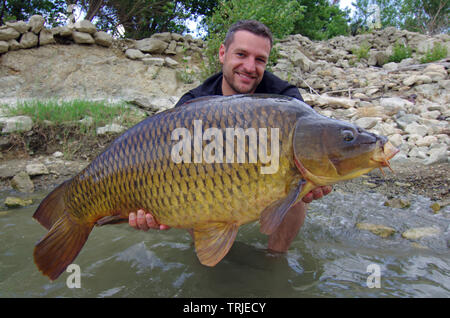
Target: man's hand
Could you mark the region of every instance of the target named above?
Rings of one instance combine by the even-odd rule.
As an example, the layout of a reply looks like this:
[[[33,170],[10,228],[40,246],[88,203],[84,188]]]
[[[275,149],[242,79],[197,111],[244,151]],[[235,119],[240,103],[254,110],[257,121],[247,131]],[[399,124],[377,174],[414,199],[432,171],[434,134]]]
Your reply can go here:
[[[129,225],[139,230],[148,231],[148,229],[152,229],[167,230],[171,228],[166,225],[160,224],[156,221],[150,212],[147,212],[142,209],[138,209],[137,213],[131,212],[129,215]],[[314,189],[306,195],[302,200],[303,202],[308,203],[321,198],[325,195],[329,194],[332,190],[332,186],[325,186],[319,187]]]
[[[146,231],[151,228],[152,229],[156,229],[165,230],[170,229],[170,227],[166,225],[159,224],[154,218],[150,212],[147,212],[142,209],[138,209],[137,213],[131,212],[129,215],[129,225],[137,229],[141,230]]]
[[[329,194],[332,190],[332,187],[330,186],[322,186],[317,188],[316,188],[311,191],[303,197],[302,201],[306,203],[310,203],[314,200],[320,199],[321,198],[325,195]]]

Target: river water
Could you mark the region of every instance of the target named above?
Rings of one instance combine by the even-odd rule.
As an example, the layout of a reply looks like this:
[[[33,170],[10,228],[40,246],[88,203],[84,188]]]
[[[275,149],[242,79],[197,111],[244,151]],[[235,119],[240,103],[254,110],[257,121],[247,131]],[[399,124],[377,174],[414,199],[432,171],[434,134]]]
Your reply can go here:
[[[357,194],[335,191],[322,199],[311,204],[304,226],[286,254],[272,254],[266,251],[267,238],[259,232],[259,225],[255,223],[241,227],[236,240],[228,255],[214,268],[202,266],[197,260],[190,237],[185,230],[153,231],[143,232],[132,229],[126,224],[94,228],[86,244],[74,262],[80,270],[79,288],[69,288],[74,282],[74,272],[64,272],[56,281],[51,282],[38,271],[32,257],[34,245],[47,231],[31,217],[44,194],[35,194],[32,206],[0,213],[0,297],[362,297],[450,297],[450,211],[449,206],[437,214],[431,212],[429,198],[413,195],[408,198],[412,205],[406,209],[389,208],[383,205],[387,198],[382,195],[364,190]],[[389,238],[382,238],[354,226],[359,222],[381,224],[395,228],[397,232]],[[439,230],[439,234],[412,241],[402,238],[401,233],[408,229],[431,226]],[[9,193],[1,193],[0,198],[2,202]]]

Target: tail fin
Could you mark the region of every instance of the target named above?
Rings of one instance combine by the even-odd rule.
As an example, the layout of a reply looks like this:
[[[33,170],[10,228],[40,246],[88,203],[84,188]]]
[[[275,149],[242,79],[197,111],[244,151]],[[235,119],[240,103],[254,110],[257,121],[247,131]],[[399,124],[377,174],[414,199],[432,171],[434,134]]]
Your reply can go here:
[[[33,216],[36,220],[48,230],[53,226],[55,222],[63,216],[65,208],[64,198],[64,194],[69,184],[70,179],[61,184],[46,197],[41,203],[38,208],[35,212]]]
[[[93,224],[85,223],[85,224],[77,222],[77,220],[73,220],[69,214],[65,213],[53,224],[50,230],[36,245],[34,251],[34,259],[37,266],[41,272],[52,280],[55,280],[72,262],[76,257],[85,243],[93,227]]]

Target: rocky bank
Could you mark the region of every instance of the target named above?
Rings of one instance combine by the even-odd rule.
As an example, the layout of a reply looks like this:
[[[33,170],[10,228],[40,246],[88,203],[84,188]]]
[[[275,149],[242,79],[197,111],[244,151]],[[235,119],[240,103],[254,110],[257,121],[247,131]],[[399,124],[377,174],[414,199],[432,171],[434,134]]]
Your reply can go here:
[[[327,41],[312,41],[301,35],[288,36],[276,45],[279,57],[272,71],[282,78],[298,86],[306,102],[324,115],[352,122],[368,130],[387,136],[391,142],[401,150],[392,162],[396,175],[387,174],[387,178],[382,182],[380,172],[374,172],[367,177],[349,184],[347,188],[364,186],[394,196],[404,193],[419,193],[439,201],[444,207],[449,197],[449,101],[450,97],[449,58],[426,64],[420,64],[420,58],[437,43],[450,49],[450,35],[429,36],[388,28],[353,37],[337,37]],[[172,107],[183,93],[201,83],[204,43],[200,40],[172,33],[155,34],[150,38],[137,41],[132,39],[118,40],[103,32],[99,32],[87,21],[81,21],[72,26],[46,29],[42,17],[34,16],[28,21],[11,22],[0,28],[0,104],[14,105],[18,100],[39,99],[101,99],[129,102],[149,113]],[[11,160],[8,154],[8,136],[19,130],[24,134],[33,134],[33,119],[25,116],[10,117],[0,108],[1,149],[0,176],[4,190],[10,188],[19,173],[23,172],[39,187],[66,179],[80,170],[88,161],[66,161],[51,154]],[[407,45],[413,49],[412,57],[397,63],[387,63],[396,43]],[[358,59],[356,52],[363,47],[370,47],[367,57]],[[30,164],[41,169],[39,173],[31,172]]]

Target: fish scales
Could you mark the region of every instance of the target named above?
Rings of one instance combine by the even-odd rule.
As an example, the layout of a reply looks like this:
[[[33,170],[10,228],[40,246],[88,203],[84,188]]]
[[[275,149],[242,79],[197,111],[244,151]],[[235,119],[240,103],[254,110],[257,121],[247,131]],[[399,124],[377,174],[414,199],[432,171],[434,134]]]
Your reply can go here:
[[[211,127],[230,128],[280,128],[280,139],[281,159],[291,152],[287,138],[301,112],[290,107],[283,109],[283,105],[263,104],[242,106],[237,99],[226,105],[219,103],[214,104],[214,99],[192,107],[187,112],[183,108],[149,118],[117,140],[72,182],[70,194],[75,197],[77,204],[72,205],[71,212],[81,218],[88,216],[95,219],[113,212],[120,212],[125,218],[128,212],[141,208],[151,211],[159,222],[174,227],[182,227],[193,226],[199,222],[234,219],[238,223],[244,223],[257,218],[262,207],[257,201],[265,194],[264,204],[268,198],[275,199],[284,194],[280,191],[282,182],[277,182],[277,177],[284,179],[285,170],[295,169],[290,160],[281,160],[279,172],[274,175],[263,175],[259,173],[260,164],[217,163],[209,164],[202,163],[174,164],[170,155],[171,128],[187,128],[194,135],[193,120],[202,120],[204,130]],[[185,127],[178,127],[182,122],[190,124]],[[182,199],[177,199],[180,193],[179,188],[183,194]],[[245,152],[248,159],[248,145]],[[141,155],[145,148],[147,155]],[[66,201],[71,202],[72,198],[68,197]],[[268,146],[271,141],[269,132]],[[276,193],[272,198],[270,192]]]
[[[388,160],[398,152],[384,137],[377,136],[353,125],[320,115],[307,105],[291,98],[272,95],[241,95],[243,96],[199,98],[180,107],[157,114],[134,126],[117,139],[87,167],[75,177],[61,184],[43,200],[33,216],[50,231],[35,245],[34,259],[40,270],[51,279],[56,279],[75,258],[85,243],[93,226],[127,221],[129,212],[142,208],[151,212],[157,222],[173,227],[192,229],[196,253],[201,263],[213,267],[224,257],[233,243],[240,225],[259,219],[261,233],[272,234],[278,228],[290,207],[314,188],[357,177],[374,169],[389,166]],[[180,145],[181,141],[172,139],[176,128],[184,128],[182,140],[193,137],[187,144],[191,162],[176,163],[171,153],[173,147]],[[265,174],[262,170],[272,168],[272,146],[279,144],[276,170]],[[233,131],[248,134],[245,138],[245,147],[240,147],[238,138],[232,136]],[[214,148],[212,136],[222,139],[222,147]],[[230,149],[234,158],[229,162]],[[217,157],[224,162],[216,161]]]

